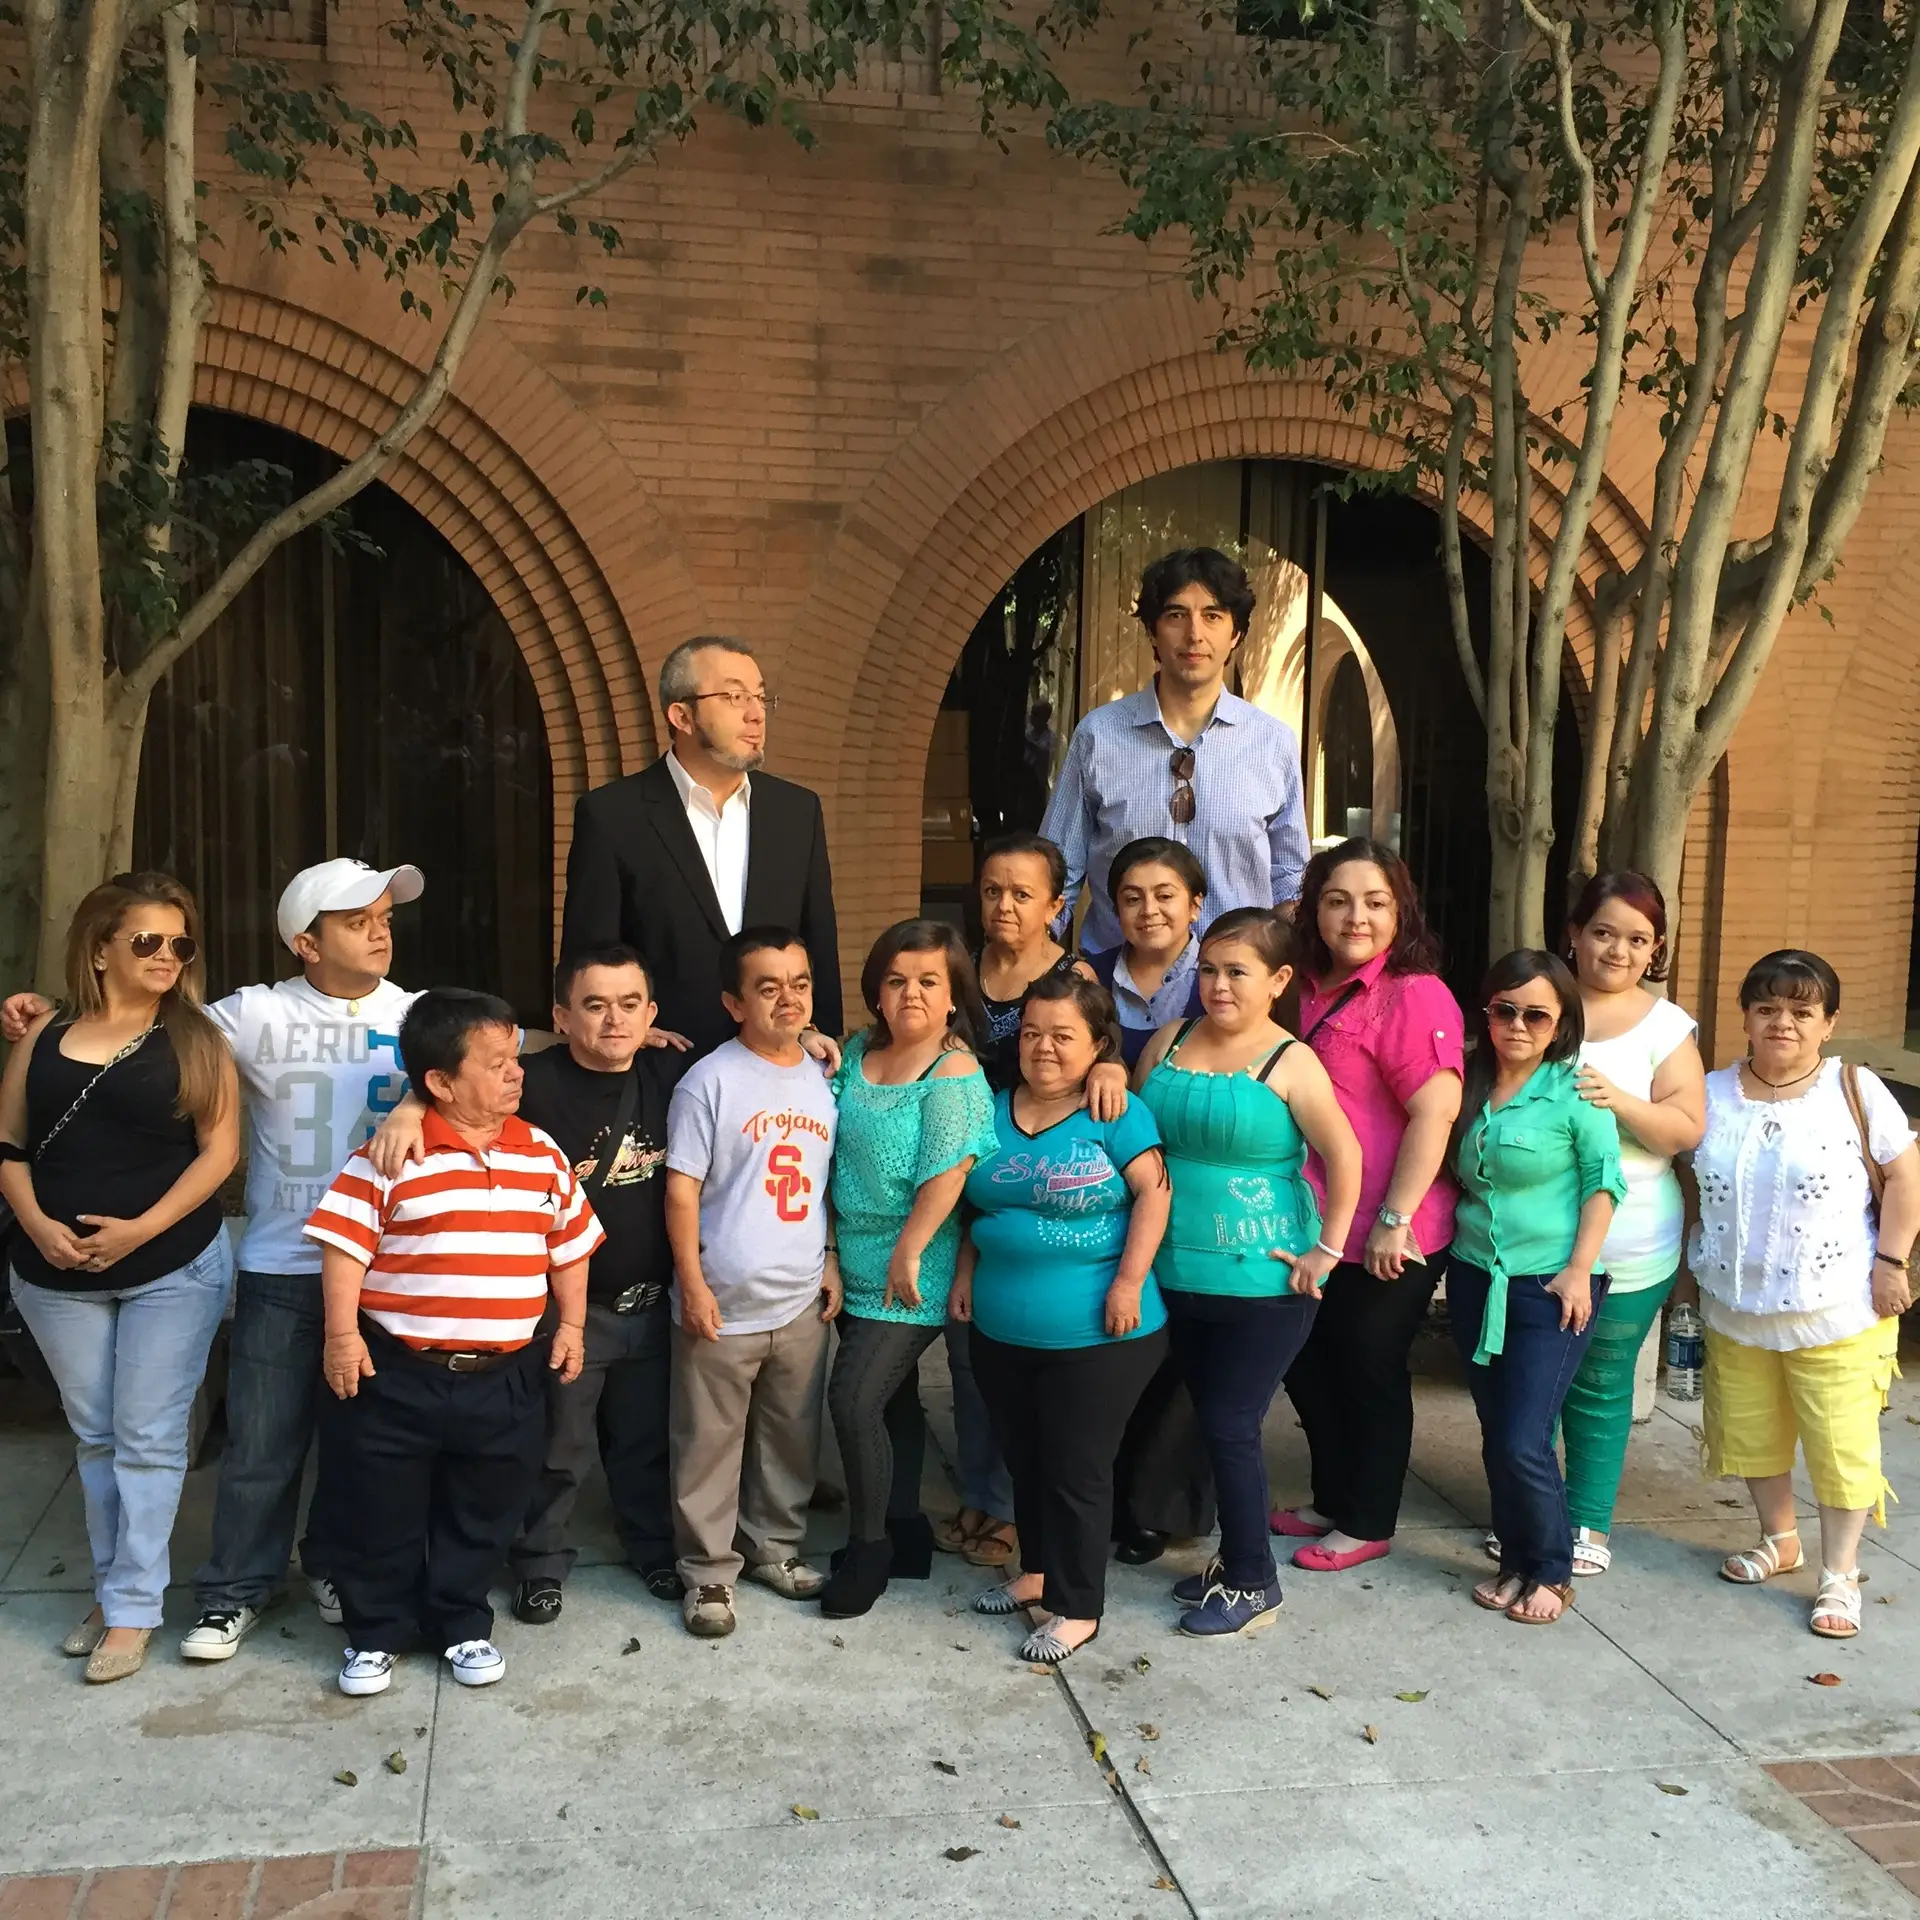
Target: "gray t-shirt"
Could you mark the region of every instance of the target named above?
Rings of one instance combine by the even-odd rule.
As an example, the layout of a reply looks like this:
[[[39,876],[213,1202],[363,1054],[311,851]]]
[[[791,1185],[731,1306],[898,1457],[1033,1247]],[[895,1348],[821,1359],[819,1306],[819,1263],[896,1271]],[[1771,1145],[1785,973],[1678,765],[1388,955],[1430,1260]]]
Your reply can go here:
[[[815,1301],[823,1279],[828,1179],[836,1125],[836,1106],[828,1080],[811,1058],[789,1068],[770,1063],[735,1039],[692,1066],[675,1091],[668,1114],[667,1168],[701,1180],[700,1234],[702,1271],[720,1306],[723,1335],[765,1332],[784,1326]],[[681,1319],[677,1285],[671,1308],[676,1325]]]

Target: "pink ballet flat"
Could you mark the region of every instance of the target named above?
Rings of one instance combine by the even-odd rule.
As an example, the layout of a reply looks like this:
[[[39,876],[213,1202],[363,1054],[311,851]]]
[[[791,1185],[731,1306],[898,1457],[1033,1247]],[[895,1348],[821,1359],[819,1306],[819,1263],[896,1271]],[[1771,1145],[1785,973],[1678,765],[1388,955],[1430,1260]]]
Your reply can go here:
[[[1267,1516],[1271,1534],[1294,1538],[1317,1539],[1330,1529],[1302,1522],[1296,1509],[1276,1508]]]
[[[1344,1552],[1330,1550],[1319,1544],[1305,1546],[1297,1550],[1292,1557],[1292,1564],[1303,1570],[1321,1572],[1339,1572],[1386,1556],[1390,1553],[1391,1543],[1387,1541],[1373,1541]]]

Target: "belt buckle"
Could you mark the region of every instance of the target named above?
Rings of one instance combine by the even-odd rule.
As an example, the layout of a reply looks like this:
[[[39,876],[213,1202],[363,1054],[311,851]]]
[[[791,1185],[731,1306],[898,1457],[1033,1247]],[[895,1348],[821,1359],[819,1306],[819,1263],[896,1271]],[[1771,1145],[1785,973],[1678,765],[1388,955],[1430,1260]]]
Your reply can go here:
[[[612,1311],[621,1316],[640,1311],[654,1304],[664,1294],[664,1284],[659,1282],[643,1282],[623,1290],[613,1302]]]
[[[483,1357],[478,1351],[465,1350],[448,1353],[445,1364],[450,1372],[459,1373],[470,1373],[480,1371]]]

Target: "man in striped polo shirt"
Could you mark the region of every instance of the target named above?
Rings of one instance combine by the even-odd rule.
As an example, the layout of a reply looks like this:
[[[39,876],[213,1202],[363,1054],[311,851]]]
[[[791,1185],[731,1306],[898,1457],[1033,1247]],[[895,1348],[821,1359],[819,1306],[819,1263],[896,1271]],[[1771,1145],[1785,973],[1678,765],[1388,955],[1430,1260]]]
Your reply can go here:
[[[338,1685],[349,1696],[385,1692],[396,1655],[418,1641],[444,1648],[456,1682],[475,1687],[501,1679],[505,1662],[493,1643],[489,1587],[526,1513],[544,1452],[547,1425],[541,1363],[569,1383],[582,1369],[588,1259],[605,1238],[566,1156],[549,1136],[517,1118],[522,1079],[515,1013],[494,995],[439,988],[419,997],[400,1026],[399,1051],[413,1088],[428,1098],[423,1159],[385,1177],[362,1150],[347,1161],[304,1230],[322,1246],[325,1317],[324,1376],[335,1397],[322,1414],[320,1498],[339,1548],[333,1567],[349,1641]],[[551,1295],[559,1316],[550,1344],[535,1341]]]

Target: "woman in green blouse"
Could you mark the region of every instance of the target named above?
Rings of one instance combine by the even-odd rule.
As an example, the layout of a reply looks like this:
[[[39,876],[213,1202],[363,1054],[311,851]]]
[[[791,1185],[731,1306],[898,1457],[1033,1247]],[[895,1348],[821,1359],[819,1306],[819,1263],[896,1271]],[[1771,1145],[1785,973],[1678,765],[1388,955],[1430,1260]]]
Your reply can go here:
[[[927,1577],[934,1540],[918,1499],[926,1428],[918,1396],[918,1359],[943,1330],[960,1242],[957,1202],[974,1159],[997,1150],[992,1097],[973,1050],[985,1020],[972,964],[954,930],[943,923],[913,919],[886,929],[868,956],[860,984],[874,1024],[850,1040],[833,1085],[840,1109],[831,1184],[844,1298],[828,1402],[847,1477],[850,1539],[821,1595],[823,1613],[845,1618],[868,1612],[892,1577]]]
[[[1581,1099],[1576,1077],[1585,1024],[1578,984],[1564,962],[1543,950],[1519,950],[1494,963],[1481,988],[1478,1045],[1469,1066],[1450,1154],[1462,1190],[1447,1286],[1451,1321],[1479,1416],[1494,1529],[1502,1546],[1499,1574],[1473,1589],[1475,1603],[1523,1624],[1551,1624],[1572,1602],[1571,1526],[1554,1437],[1566,1391],[1582,1360],[1608,1279],[1593,1271],[1624,1184],[1613,1115]]]

